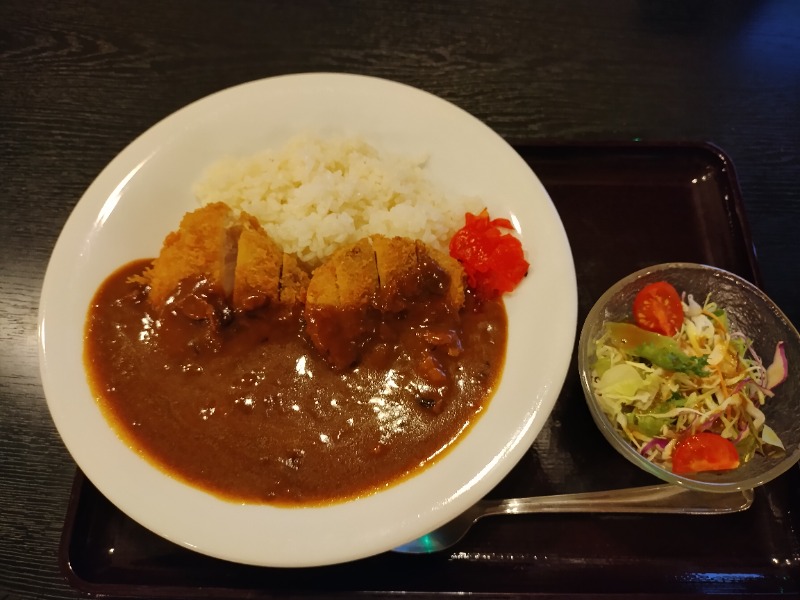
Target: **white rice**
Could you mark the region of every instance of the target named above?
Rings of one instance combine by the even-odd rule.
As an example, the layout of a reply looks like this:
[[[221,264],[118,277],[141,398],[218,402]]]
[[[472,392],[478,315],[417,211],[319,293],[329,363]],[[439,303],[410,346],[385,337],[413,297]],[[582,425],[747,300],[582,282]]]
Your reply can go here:
[[[452,234],[463,225],[465,211],[477,212],[483,207],[476,198],[448,198],[424,177],[425,159],[380,153],[362,139],[353,137],[322,138],[303,135],[292,138],[282,149],[266,151],[251,157],[227,158],[211,166],[193,189],[200,204],[221,201],[256,216],[274,240],[285,249],[311,265],[317,265],[336,248],[371,234],[402,236],[419,239],[440,249],[445,249]]]

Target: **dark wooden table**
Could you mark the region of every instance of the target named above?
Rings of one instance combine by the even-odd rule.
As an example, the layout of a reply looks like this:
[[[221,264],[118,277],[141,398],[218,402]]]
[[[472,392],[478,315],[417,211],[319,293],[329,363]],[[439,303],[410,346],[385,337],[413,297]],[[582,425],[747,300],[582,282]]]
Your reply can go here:
[[[526,2],[515,0],[460,2],[454,0],[281,2],[190,0],[122,2],[6,0],[0,4],[0,234],[2,265],[0,273],[0,599],[77,598],[58,571],[57,552],[75,466],[61,443],[49,415],[39,379],[37,345],[37,302],[49,255],[68,214],[97,173],[136,136],[173,111],[212,92],[249,80],[294,72],[339,71],[386,77],[430,91],[468,110],[510,141],[709,140],[720,146],[735,163],[765,289],[796,324],[800,322],[800,5],[795,0],[617,1]],[[658,220],[669,205],[649,205],[643,198],[642,219]]]

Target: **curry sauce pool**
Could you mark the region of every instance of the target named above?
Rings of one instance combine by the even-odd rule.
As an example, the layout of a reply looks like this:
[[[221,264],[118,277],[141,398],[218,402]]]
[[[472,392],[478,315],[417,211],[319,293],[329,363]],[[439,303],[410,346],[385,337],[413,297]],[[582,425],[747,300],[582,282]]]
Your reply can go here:
[[[429,465],[462,438],[487,405],[499,381],[505,356],[507,321],[502,299],[479,302],[468,292],[462,309],[456,314],[441,301],[420,302],[395,315],[385,316],[354,368],[334,370],[308,341],[302,310],[295,305],[234,312],[220,298],[217,308],[218,320],[198,318],[189,311],[156,311],[147,300],[147,286],[129,281],[152,263],[149,259],[129,263],[112,274],[97,291],[89,309],[85,339],[85,361],[91,385],[105,415],[128,444],[170,475],[229,500],[284,505],[310,505],[341,501],[380,490]],[[188,282],[177,293],[189,307],[213,296],[200,280]]]

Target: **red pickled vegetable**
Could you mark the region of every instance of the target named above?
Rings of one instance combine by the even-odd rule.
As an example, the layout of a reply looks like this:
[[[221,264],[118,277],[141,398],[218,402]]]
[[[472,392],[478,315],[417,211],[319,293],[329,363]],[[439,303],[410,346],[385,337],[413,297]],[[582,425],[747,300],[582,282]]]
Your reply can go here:
[[[465,225],[455,233],[450,242],[450,255],[461,262],[465,270],[469,287],[480,297],[488,299],[513,290],[527,274],[530,265],[525,259],[520,240],[509,233],[503,233],[503,229],[514,230],[511,222],[505,218],[490,219],[488,212],[485,208],[477,215],[466,213]]]

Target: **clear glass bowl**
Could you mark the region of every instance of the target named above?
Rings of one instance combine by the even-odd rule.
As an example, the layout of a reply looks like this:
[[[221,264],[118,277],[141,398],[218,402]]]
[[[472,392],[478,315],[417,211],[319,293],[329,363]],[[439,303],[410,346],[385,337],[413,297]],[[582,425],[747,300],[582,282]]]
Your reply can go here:
[[[788,470],[800,459],[800,335],[782,311],[761,291],[751,283],[729,272],[711,266],[688,263],[666,263],[643,269],[622,279],[605,292],[590,311],[582,328],[578,350],[578,362],[582,386],[593,419],[605,437],[617,451],[637,466],[666,481],[701,491],[726,492],[753,488],[766,483]],[[717,304],[726,311],[733,325],[754,341],[754,349],[768,365],[772,360],[776,343],[783,340],[789,367],[787,379],[774,389],[775,395],[761,408],[766,416],[766,421],[778,434],[786,449],[785,457],[767,458],[759,454],[735,470],[684,475],[677,475],[647,460],[622,436],[601,409],[592,386],[591,373],[595,358],[595,341],[603,333],[605,321],[632,321],[632,303],[638,291],[647,284],[662,280],[668,281],[681,293],[692,294],[700,304],[709,293]]]

